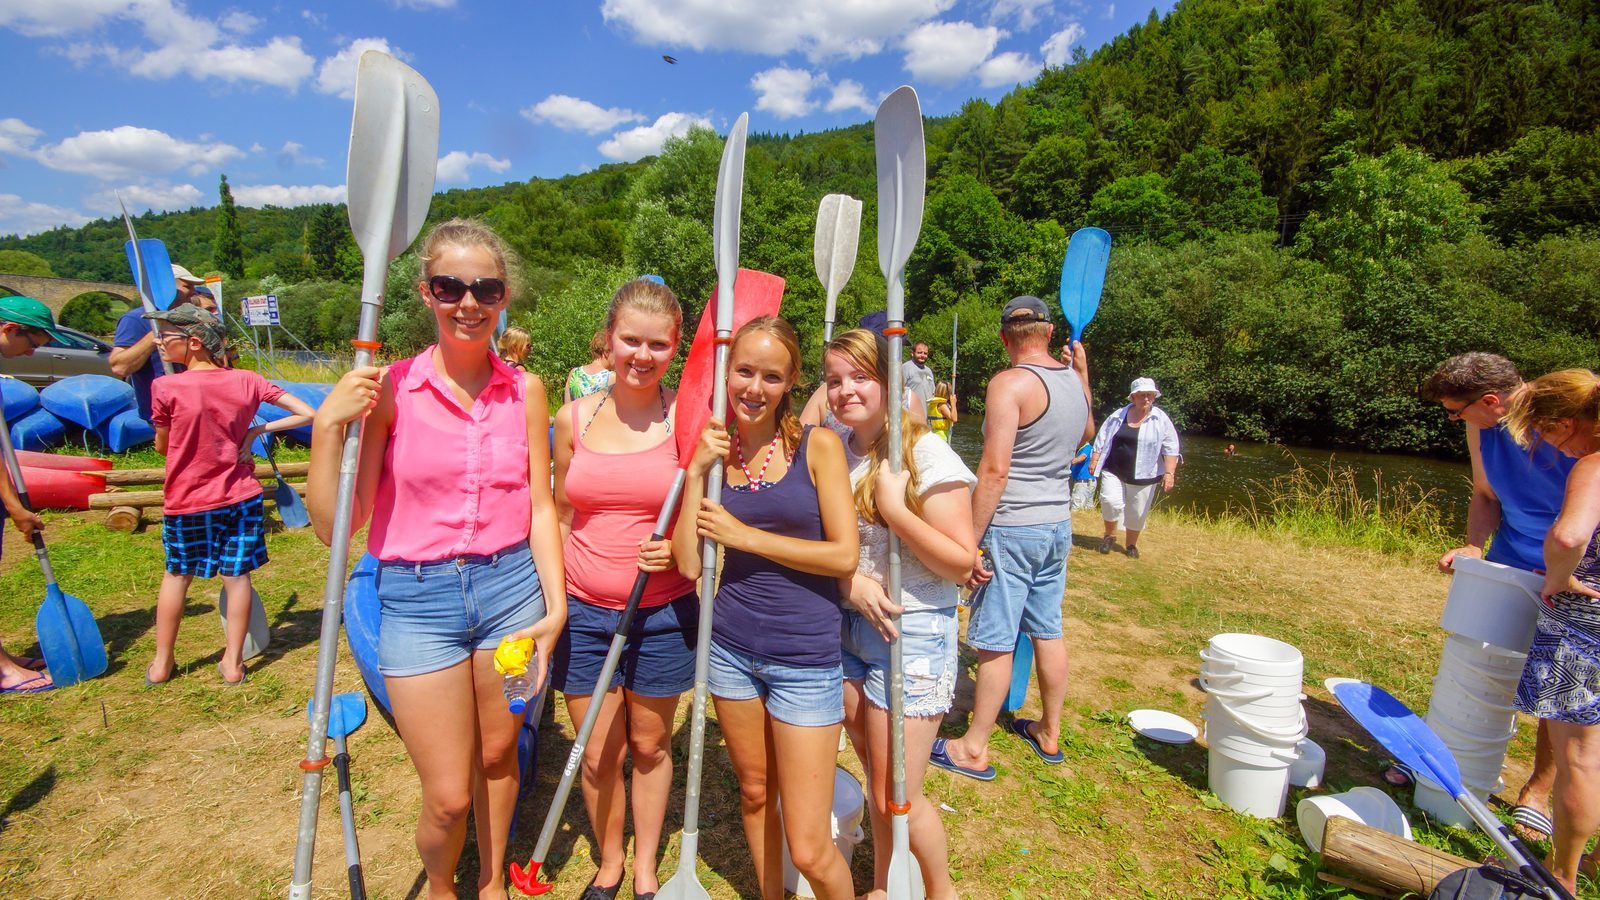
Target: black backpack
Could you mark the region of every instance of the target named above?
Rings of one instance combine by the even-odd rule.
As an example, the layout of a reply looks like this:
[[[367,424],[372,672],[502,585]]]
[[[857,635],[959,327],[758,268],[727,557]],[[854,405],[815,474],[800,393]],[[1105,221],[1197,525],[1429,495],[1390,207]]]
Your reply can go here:
[[[1522,900],[1527,897],[1542,900],[1548,896],[1542,887],[1528,881],[1518,874],[1495,866],[1485,865],[1480,867],[1460,869],[1443,878],[1429,895],[1429,900]]]

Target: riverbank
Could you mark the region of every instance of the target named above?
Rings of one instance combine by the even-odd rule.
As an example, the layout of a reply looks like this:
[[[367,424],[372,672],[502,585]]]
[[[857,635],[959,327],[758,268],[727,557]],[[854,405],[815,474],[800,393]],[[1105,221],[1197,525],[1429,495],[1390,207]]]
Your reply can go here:
[[[1328,791],[1380,782],[1385,755],[1330,702],[1321,679],[1338,674],[1370,678],[1422,712],[1444,637],[1435,626],[1448,582],[1419,554],[1379,553],[1158,512],[1141,544],[1142,560],[1094,553],[1099,516],[1081,513],[1064,604],[1072,665],[1063,766],[1047,767],[1014,737],[995,736],[992,755],[1001,777],[986,785],[932,769],[927,786],[950,831],[953,866],[963,897],[1346,897],[1321,883],[1291,820],[1250,820],[1225,809],[1206,791],[1205,749],[1152,744],[1133,735],[1122,719],[1131,708],[1158,707],[1201,721],[1195,652],[1217,631],[1248,631],[1277,637],[1303,648],[1311,734],[1328,751]],[[215,583],[196,583],[179,640],[180,675],[163,688],[145,689],[140,676],[153,650],[151,611],[162,564],[158,532],[112,533],[87,516],[51,515],[52,556],[62,585],[94,606],[113,655],[107,676],[57,694],[0,697],[0,895],[76,898],[112,889],[129,897],[282,897],[290,872],[304,741],[304,704],[311,687],[326,552],[306,531],[270,535],[273,562],[255,580],[274,624],[273,645],[243,688],[222,688],[213,670],[220,642]],[[350,741],[363,854],[372,896],[407,897],[420,883],[411,834],[419,796],[399,739],[374,715]],[[714,724],[709,729],[699,877],[715,898],[752,896],[754,886],[739,824],[736,787]],[[10,529],[0,570],[0,639],[25,652],[43,580]],[[513,856],[526,859],[571,738],[572,726],[560,703],[541,734],[539,789],[523,810]],[[586,820],[575,792],[551,861],[559,898],[577,897],[593,873]],[[324,794],[316,879],[324,893],[344,890],[336,799]],[[1488,849],[1482,840],[1434,827],[1412,810],[1419,839],[1470,856]],[[971,653],[963,652],[964,672],[946,734],[960,733],[971,694]],[[1507,784],[1520,784],[1531,756],[1531,727],[1524,727],[1513,745]],[[676,863],[682,776],[680,767],[661,872],[669,875]],[[869,842],[855,854],[856,887],[864,890],[871,870]],[[359,678],[345,655],[335,690],[360,690]],[[684,727],[673,743],[681,766],[689,737]],[[847,750],[840,764],[860,774]],[[1037,694],[1020,714],[1037,714]]]

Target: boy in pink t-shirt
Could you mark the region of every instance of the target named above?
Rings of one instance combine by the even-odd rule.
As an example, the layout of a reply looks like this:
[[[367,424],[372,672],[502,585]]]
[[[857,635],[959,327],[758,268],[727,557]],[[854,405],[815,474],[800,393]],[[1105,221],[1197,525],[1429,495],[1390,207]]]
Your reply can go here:
[[[216,361],[225,358],[225,331],[214,313],[186,305],[144,315],[159,322],[158,349],[165,360],[186,366],[186,370],[153,383],[151,403],[156,449],[167,456],[163,509],[163,545],[167,562],[156,609],[156,654],[146,673],[146,684],[164,683],[172,674],[176,636],[192,577],[222,576],[228,601],[227,643],[217,670],[227,685],[245,681],[241,652],[249,624],[252,591],[249,573],[268,562],[263,530],[264,506],[261,486],[255,477],[250,445],[256,437],[309,423],[314,409],[252,371],[221,368]],[[250,425],[263,401],[287,408],[291,415],[264,425]]]

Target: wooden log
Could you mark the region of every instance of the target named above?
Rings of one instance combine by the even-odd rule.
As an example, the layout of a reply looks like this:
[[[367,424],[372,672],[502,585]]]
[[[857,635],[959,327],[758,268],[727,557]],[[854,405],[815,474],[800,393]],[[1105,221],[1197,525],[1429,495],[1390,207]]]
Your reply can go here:
[[[91,494],[89,498],[90,509],[109,509],[120,506],[140,508],[159,507],[163,501],[163,491],[156,490],[146,491],[126,491]],[[277,484],[276,479],[262,483],[267,499],[271,499]],[[295,490],[303,496],[307,490],[304,483],[291,484]]]
[[[1344,817],[1335,817],[1327,820],[1322,842],[1322,866],[1345,878],[1368,886],[1383,896],[1397,898],[1408,894],[1427,897],[1440,880],[1458,869],[1475,867],[1479,864],[1365,825]]]
[[[114,506],[110,511],[106,520],[106,527],[116,531],[132,532],[137,529],[142,520],[142,510],[136,507],[124,506]]]
[[[119,469],[94,471],[89,474],[105,476],[107,485],[144,485],[163,484],[165,479],[165,470],[160,468],[146,469]],[[280,463],[279,468],[285,477],[302,477],[308,474],[309,462],[300,462]],[[268,478],[274,476],[270,464],[257,464],[254,474],[259,478]]]

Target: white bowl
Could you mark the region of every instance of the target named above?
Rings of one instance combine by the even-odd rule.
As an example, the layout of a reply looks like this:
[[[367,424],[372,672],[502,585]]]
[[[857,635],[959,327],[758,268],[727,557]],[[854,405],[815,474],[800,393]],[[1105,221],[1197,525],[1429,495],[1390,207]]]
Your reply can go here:
[[[1401,809],[1387,793],[1377,788],[1362,786],[1343,793],[1308,797],[1301,800],[1297,807],[1296,818],[1303,837],[1313,851],[1320,852],[1327,820],[1337,816],[1342,816],[1401,837],[1407,840],[1413,839],[1409,823]]]

